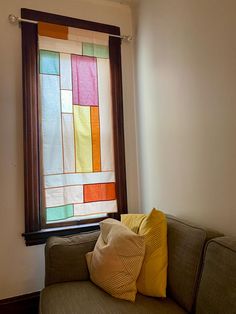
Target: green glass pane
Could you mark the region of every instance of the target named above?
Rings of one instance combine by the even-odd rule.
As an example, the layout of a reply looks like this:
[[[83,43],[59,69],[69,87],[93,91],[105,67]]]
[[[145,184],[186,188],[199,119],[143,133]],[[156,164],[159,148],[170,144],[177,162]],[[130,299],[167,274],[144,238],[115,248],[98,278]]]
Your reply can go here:
[[[40,73],[43,74],[50,74],[59,75],[59,53],[50,51],[40,50]]]
[[[109,51],[107,46],[94,44],[90,43],[83,43],[83,55],[96,57],[101,58],[109,58]]]
[[[46,221],[48,222],[53,221],[62,220],[73,217],[74,214],[73,205],[64,205],[66,206],[62,206],[46,208]]]

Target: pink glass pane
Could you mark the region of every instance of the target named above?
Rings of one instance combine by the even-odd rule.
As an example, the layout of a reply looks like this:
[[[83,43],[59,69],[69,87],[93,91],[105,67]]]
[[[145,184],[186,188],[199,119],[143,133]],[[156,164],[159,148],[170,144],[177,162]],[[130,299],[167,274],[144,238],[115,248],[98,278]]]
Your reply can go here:
[[[97,71],[97,67],[96,58],[74,55],[72,55],[72,69],[73,91],[73,104],[81,105],[98,106],[98,102]]]

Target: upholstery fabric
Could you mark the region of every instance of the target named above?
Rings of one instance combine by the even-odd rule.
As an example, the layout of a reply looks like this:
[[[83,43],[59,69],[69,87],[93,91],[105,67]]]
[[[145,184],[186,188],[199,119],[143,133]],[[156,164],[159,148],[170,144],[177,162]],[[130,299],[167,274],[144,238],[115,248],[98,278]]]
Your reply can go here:
[[[205,252],[205,256],[203,264],[203,270],[200,283],[196,305],[196,314],[206,314],[210,313],[219,314],[236,314],[236,237],[223,237],[221,238],[217,238],[208,242]]]
[[[207,240],[220,235],[219,233],[205,230],[171,216],[167,216],[168,232],[167,231],[168,245],[168,271],[167,296],[184,308],[188,312],[192,311],[199,279],[200,272],[204,247]],[[58,282],[80,280],[88,280],[89,276],[86,261],[85,254],[93,249],[99,234],[98,232],[95,232],[63,238],[53,237],[48,240],[45,251],[46,253],[46,285],[52,284]],[[50,313],[45,310],[44,314]],[[75,292],[79,295],[81,292]]]
[[[89,233],[85,233],[68,237],[52,237],[48,239],[45,249],[45,284],[46,286],[54,283],[67,281],[82,280],[89,280],[89,275],[85,255],[87,252],[92,251],[99,235],[99,232],[93,232]]]
[[[168,314],[183,314],[187,312],[176,304],[174,301],[168,298],[164,299],[160,299],[149,297],[147,297],[137,294],[135,303],[130,302],[112,297],[89,281],[81,281],[79,282],[73,282],[57,284],[47,287],[41,292],[40,307],[40,314],[119,314],[149,314],[153,313]]]
[[[192,309],[195,299],[199,276],[201,268],[203,252],[205,244],[209,239],[220,235],[219,233],[207,230],[171,216],[167,216],[168,224],[168,272],[167,293],[171,297],[190,313]]]
[[[134,302],[137,291],[136,283],[143,261],[145,250],[145,246],[144,237],[137,235],[120,222],[114,219],[108,218],[100,223],[101,232],[93,252],[87,253],[86,257],[90,275],[90,279],[97,285],[113,296],[122,299],[128,300]]]

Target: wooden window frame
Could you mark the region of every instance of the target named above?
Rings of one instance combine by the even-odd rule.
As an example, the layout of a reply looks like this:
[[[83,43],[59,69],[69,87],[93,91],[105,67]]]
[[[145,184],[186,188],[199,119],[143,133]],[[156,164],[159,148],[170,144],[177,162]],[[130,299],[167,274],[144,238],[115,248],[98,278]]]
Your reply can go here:
[[[99,223],[95,220],[90,220],[82,222],[77,222],[76,225],[42,229],[41,222],[41,192],[40,137],[38,107],[38,39],[37,24],[22,22],[21,26],[22,34],[23,93],[24,155],[25,221],[25,233],[21,234],[25,237],[26,246],[45,243],[47,238],[53,235],[62,236],[95,230],[99,228]],[[116,186],[118,213],[108,215],[119,220],[120,214],[127,213],[127,197],[126,180],[125,157],[123,111],[122,78],[121,63],[121,38],[109,36],[109,43],[110,62],[111,72],[112,99],[113,107],[113,124],[114,144],[115,166]],[[53,14],[22,8],[21,13],[22,18],[36,21],[62,25],[116,35],[120,35],[120,29],[119,27]]]

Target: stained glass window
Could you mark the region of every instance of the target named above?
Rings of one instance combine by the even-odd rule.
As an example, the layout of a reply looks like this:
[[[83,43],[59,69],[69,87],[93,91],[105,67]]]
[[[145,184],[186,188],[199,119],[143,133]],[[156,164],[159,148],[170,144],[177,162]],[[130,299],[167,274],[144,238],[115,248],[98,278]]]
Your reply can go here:
[[[41,141],[42,185],[42,198],[45,211],[46,223],[75,220],[87,217],[97,217],[109,213],[117,212],[117,206],[115,182],[111,92],[108,35],[80,29],[40,22],[38,26],[39,60],[39,90]]]

